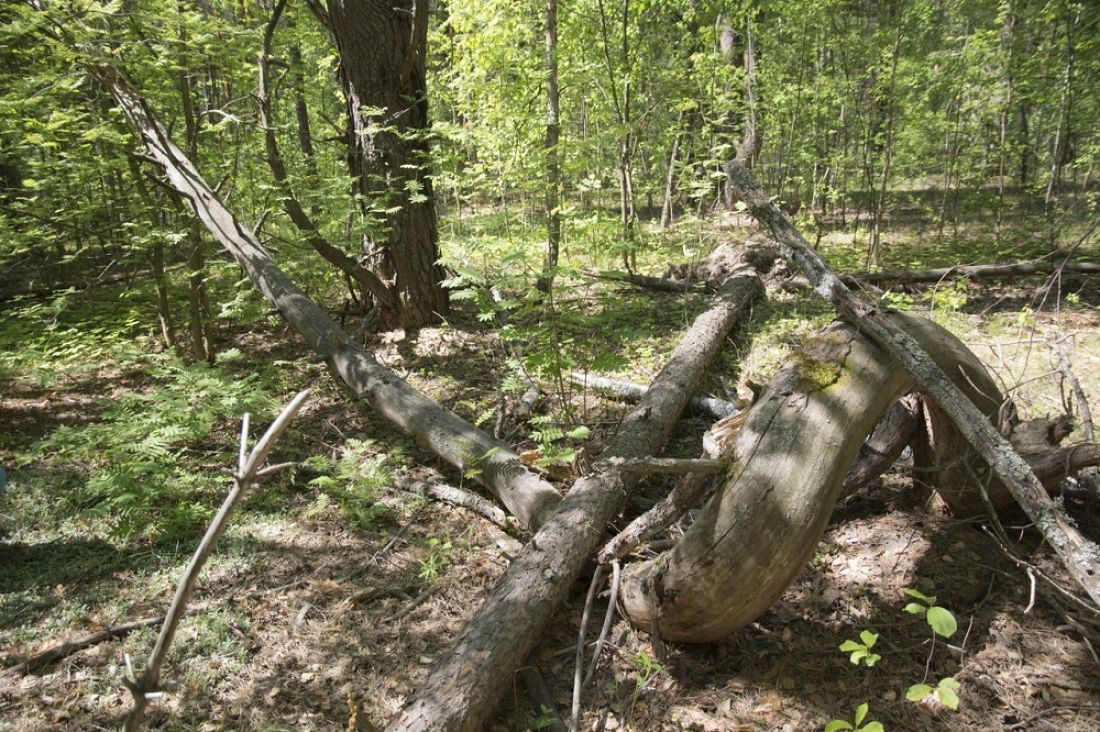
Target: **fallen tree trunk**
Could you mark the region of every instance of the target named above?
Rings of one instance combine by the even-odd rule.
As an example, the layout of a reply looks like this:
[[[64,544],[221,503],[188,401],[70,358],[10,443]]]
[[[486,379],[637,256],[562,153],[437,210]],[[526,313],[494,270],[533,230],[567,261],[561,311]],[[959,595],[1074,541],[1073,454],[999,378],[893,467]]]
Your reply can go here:
[[[695,283],[673,280],[664,278],[630,273],[610,272],[603,272],[585,269],[584,274],[591,278],[631,285],[645,289],[677,294],[682,294],[703,289]]]
[[[616,470],[609,459],[642,457],[656,453],[669,434],[709,364],[724,343],[726,335],[764,288],[755,272],[748,270],[728,281],[711,308],[697,318],[638,405],[624,420],[613,442],[592,473],[578,479],[559,508],[514,561],[475,618],[464,629],[446,655],[434,665],[428,677],[386,728],[389,732],[430,730],[481,730],[517,670],[541,638],[542,633],[604,536],[606,524],[621,511],[638,476]]]
[[[637,401],[644,395],[648,387],[628,381],[597,376],[587,372],[570,372],[570,380],[577,385],[597,391],[622,400]],[[691,397],[689,408],[693,411],[719,419],[725,418],[737,413],[738,409],[733,403],[713,397],[704,395]]]
[[[896,326],[884,312],[858,299],[829,268],[772,201],[759,190],[751,174],[738,164],[726,166],[727,175],[756,219],[769,230],[781,247],[784,257],[804,274],[818,293],[836,307],[841,316],[855,324],[878,344],[912,376],[919,389],[938,405],[1005,486],[1054,550],[1075,580],[1096,604],[1100,606],[1100,547],[1090,541],[1057,509],[1028,465],[982,413],[944,374],[912,336]]]
[[[690,642],[712,641],[730,634],[765,612],[802,570],[820,540],[841,491],[850,487],[853,476],[862,480],[869,474],[848,471],[856,454],[866,447],[863,438],[885,411],[892,417],[879,423],[881,450],[886,454],[901,452],[896,435],[913,432],[916,422],[914,406],[892,401],[915,385],[911,377],[849,323],[834,324],[805,351],[792,357],[737,428],[711,430],[724,433],[716,442],[731,466],[714,499],[671,552],[628,568],[622,580],[621,605],[628,620],[645,631],[656,623],[662,638]],[[984,369],[955,337],[929,320],[896,312],[889,318],[919,342],[961,389],[972,390],[989,378]],[[1100,460],[1100,447],[1085,444],[1033,455],[1029,460],[1046,485],[1056,484],[1069,473]],[[601,562],[620,555],[620,547],[629,547],[635,536],[628,532],[601,551]],[[976,391],[977,398],[996,404],[999,396],[993,386],[993,397]]]
[[[140,136],[151,157],[163,168],[171,186],[187,200],[198,218],[246,272],[255,285],[326,362],[331,370],[351,391],[432,452],[461,471],[477,466],[480,480],[522,523],[533,528],[542,525],[562,500],[554,487],[527,469],[508,445],[486,434],[432,400],[426,398],[360,347],[280,270],[253,234],[235,219],[195,167],[173,143],[147,103],[117,69],[99,65],[91,70],[100,83],[112,94]]]
[[[950,267],[921,270],[909,270],[901,269],[843,275],[842,279],[846,284],[865,283],[878,283],[892,281],[907,283],[937,282],[948,279],[964,277],[974,279],[1009,279],[1019,277],[1050,274],[1056,272],[1087,274],[1100,274],[1100,263],[1079,261],[1062,261],[1038,260],[1031,262],[989,265],[962,265]]]
[[[803,568],[821,539],[850,467],[870,431],[899,396],[913,387],[912,377],[848,323],[836,323],[804,351],[792,357],[753,406],[727,449],[731,467],[718,493],[672,551],[647,562],[632,565],[624,574],[620,598],[625,616],[636,626],[647,631],[655,622],[662,639],[692,642],[712,641],[730,634],[767,611]],[[974,377],[956,360],[957,339],[929,321],[895,312],[890,320],[913,335],[958,382],[966,383]]]

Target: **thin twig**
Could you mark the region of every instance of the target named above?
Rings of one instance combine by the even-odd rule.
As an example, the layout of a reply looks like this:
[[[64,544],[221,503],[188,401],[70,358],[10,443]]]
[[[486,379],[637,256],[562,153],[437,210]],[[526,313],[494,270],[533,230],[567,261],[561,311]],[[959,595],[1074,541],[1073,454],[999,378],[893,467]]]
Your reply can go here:
[[[273,446],[300,409],[310,392],[304,389],[290,401],[276,418],[251,452],[247,450],[249,414],[243,415],[237,471],[233,486],[199,544],[177,587],[176,593],[144,672],[139,680],[131,672],[124,682],[134,698],[134,706],[126,719],[124,728],[128,732],[135,732],[141,728],[145,709],[150,700],[150,694],[158,691],[161,669],[166,658],[180,621],[186,613],[186,606],[201,570],[227,526],[232,513],[256,481],[256,475]]]
[[[577,732],[579,721],[583,671],[585,637],[592,607],[600,584],[606,571],[603,566],[597,566],[591,582],[582,614],[576,649],[573,692],[570,722],[570,732]]]
[[[621,565],[617,559],[612,562],[613,574],[609,602],[600,634],[597,640],[590,664],[582,685],[582,689],[587,688],[592,681],[617,608],[617,600],[621,576]]]

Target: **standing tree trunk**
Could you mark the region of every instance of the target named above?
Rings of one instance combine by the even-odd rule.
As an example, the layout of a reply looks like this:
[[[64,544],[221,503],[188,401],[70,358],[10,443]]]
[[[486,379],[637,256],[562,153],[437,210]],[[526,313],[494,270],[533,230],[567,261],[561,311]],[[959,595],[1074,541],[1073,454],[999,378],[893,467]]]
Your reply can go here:
[[[622,261],[625,269],[633,274],[636,268],[635,233],[636,212],[634,202],[631,156],[633,144],[633,135],[631,127],[631,86],[629,31],[629,0],[622,0],[620,49],[622,66],[621,81],[623,93],[619,93],[615,69],[611,56],[607,17],[602,0],[598,0],[598,5],[603,54],[614,108],[620,127],[618,170],[620,197],[620,219],[623,241]]]
[[[895,96],[897,70],[903,33],[903,26],[905,6],[903,1],[899,8],[889,77],[886,92],[886,115],[883,142],[883,158],[880,178],[874,205],[871,239],[868,250],[867,266],[881,264],[881,229],[885,207],[885,202],[891,170],[894,140],[894,124],[897,111]]]
[[[338,48],[352,135],[352,174],[357,177],[367,223],[366,255],[372,270],[385,281],[390,282],[397,296],[394,304],[379,303],[379,316],[383,327],[416,327],[431,322],[448,308],[447,294],[440,284],[445,275],[439,261],[437,222],[431,180],[428,172],[429,130],[425,72],[428,0],[329,0],[328,6],[332,32]]]
[[[212,326],[209,315],[209,300],[206,285],[206,271],[200,223],[193,219],[188,224],[187,252],[189,323],[192,356],[197,361],[214,362],[216,355],[213,344]],[[178,74],[178,87],[184,116],[187,154],[190,159],[197,159],[197,145],[199,122],[194,109],[190,72],[185,67]],[[180,43],[186,43],[186,36],[181,33]]]
[[[760,152],[762,142],[757,118],[758,102],[756,75],[756,43],[752,28],[753,18],[746,17],[744,29],[744,46],[739,60],[735,52],[733,25],[727,21],[723,22],[720,38],[720,50],[726,63],[735,65],[740,63],[744,74],[743,123],[741,138],[736,147],[734,158],[735,162],[751,170]],[[723,184],[723,198],[727,209],[734,205],[734,191],[727,179]]]
[[[561,165],[558,147],[560,136],[560,100],[558,80],[557,19],[557,0],[546,0],[545,57],[547,108],[545,139],[545,156],[546,184],[545,199],[547,231],[544,271],[538,283],[538,290],[548,293],[552,285],[558,261],[561,236]]]

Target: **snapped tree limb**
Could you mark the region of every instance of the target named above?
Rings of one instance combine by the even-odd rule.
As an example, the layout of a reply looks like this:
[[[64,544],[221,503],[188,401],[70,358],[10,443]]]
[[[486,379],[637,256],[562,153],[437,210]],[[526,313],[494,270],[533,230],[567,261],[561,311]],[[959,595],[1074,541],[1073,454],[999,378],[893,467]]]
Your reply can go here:
[[[522,523],[533,528],[543,524],[562,499],[554,487],[528,470],[510,448],[424,396],[362,349],[322,310],[299,289],[275,263],[251,231],[240,224],[178,147],[174,144],[152,110],[118,69],[100,64],[89,69],[97,80],[112,94],[140,136],[152,159],[165,170],[169,184],[186,198],[198,218],[245,271],[261,293],[284,316],[351,391],[432,452],[460,470],[476,469],[478,478]]]

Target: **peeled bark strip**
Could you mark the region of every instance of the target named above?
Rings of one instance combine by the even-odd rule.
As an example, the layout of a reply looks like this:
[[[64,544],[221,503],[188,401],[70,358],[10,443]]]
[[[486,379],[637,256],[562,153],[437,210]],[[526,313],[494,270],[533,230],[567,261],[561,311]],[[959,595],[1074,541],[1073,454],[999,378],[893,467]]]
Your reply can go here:
[[[889,409],[861,448],[858,457],[849,470],[844,482],[841,497],[851,495],[872,481],[892,466],[915,435],[919,424],[919,397],[911,395],[894,403]]]
[[[117,69],[100,65],[92,70],[98,80],[111,92],[146,146],[151,157],[164,168],[170,185],[188,200],[199,219],[247,273],[254,284],[328,364],[331,371],[357,395],[432,452],[460,470],[479,469],[478,479],[523,523],[534,528],[542,524],[561,501],[555,488],[528,470],[510,448],[424,396],[358,346],[342,329],[280,270],[253,234],[233,217],[195,167],[172,142],[150,108]]]
[[[1100,263],[1091,262],[1038,260],[1040,261],[993,265],[981,265],[959,266],[922,270],[887,270],[844,275],[842,279],[849,285],[857,282],[872,283],[895,281],[906,283],[929,282],[937,282],[948,279],[964,277],[974,279],[1008,279],[1019,277],[1050,274],[1057,271],[1087,274],[1100,274]]]
[[[542,633],[602,539],[606,523],[621,511],[637,477],[619,472],[605,459],[590,473],[577,481],[559,508],[514,561],[475,618],[464,629],[449,652],[438,661],[423,684],[387,726],[388,732],[431,730],[482,730],[511,678],[541,638]],[[709,364],[724,343],[726,335],[764,288],[755,272],[748,270],[729,281],[712,308],[698,317],[638,405],[623,422],[604,458],[633,458],[654,454],[663,444]]]
[[[757,187],[751,173],[732,163],[726,167],[727,174],[754,216],[770,231],[782,248],[784,257],[802,271],[816,291],[833,305],[844,318],[856,324],[912,375],[920,390],[936,402],[1007,488],[1057,554],[1075,580],[1096,604],[1100,605],[1100,547],[1088,540],[1056,507],[1026,463],[983,414],[944,374],[912,336],[899,329],[883,312],[859,300],[830,269],[777,207]]]

